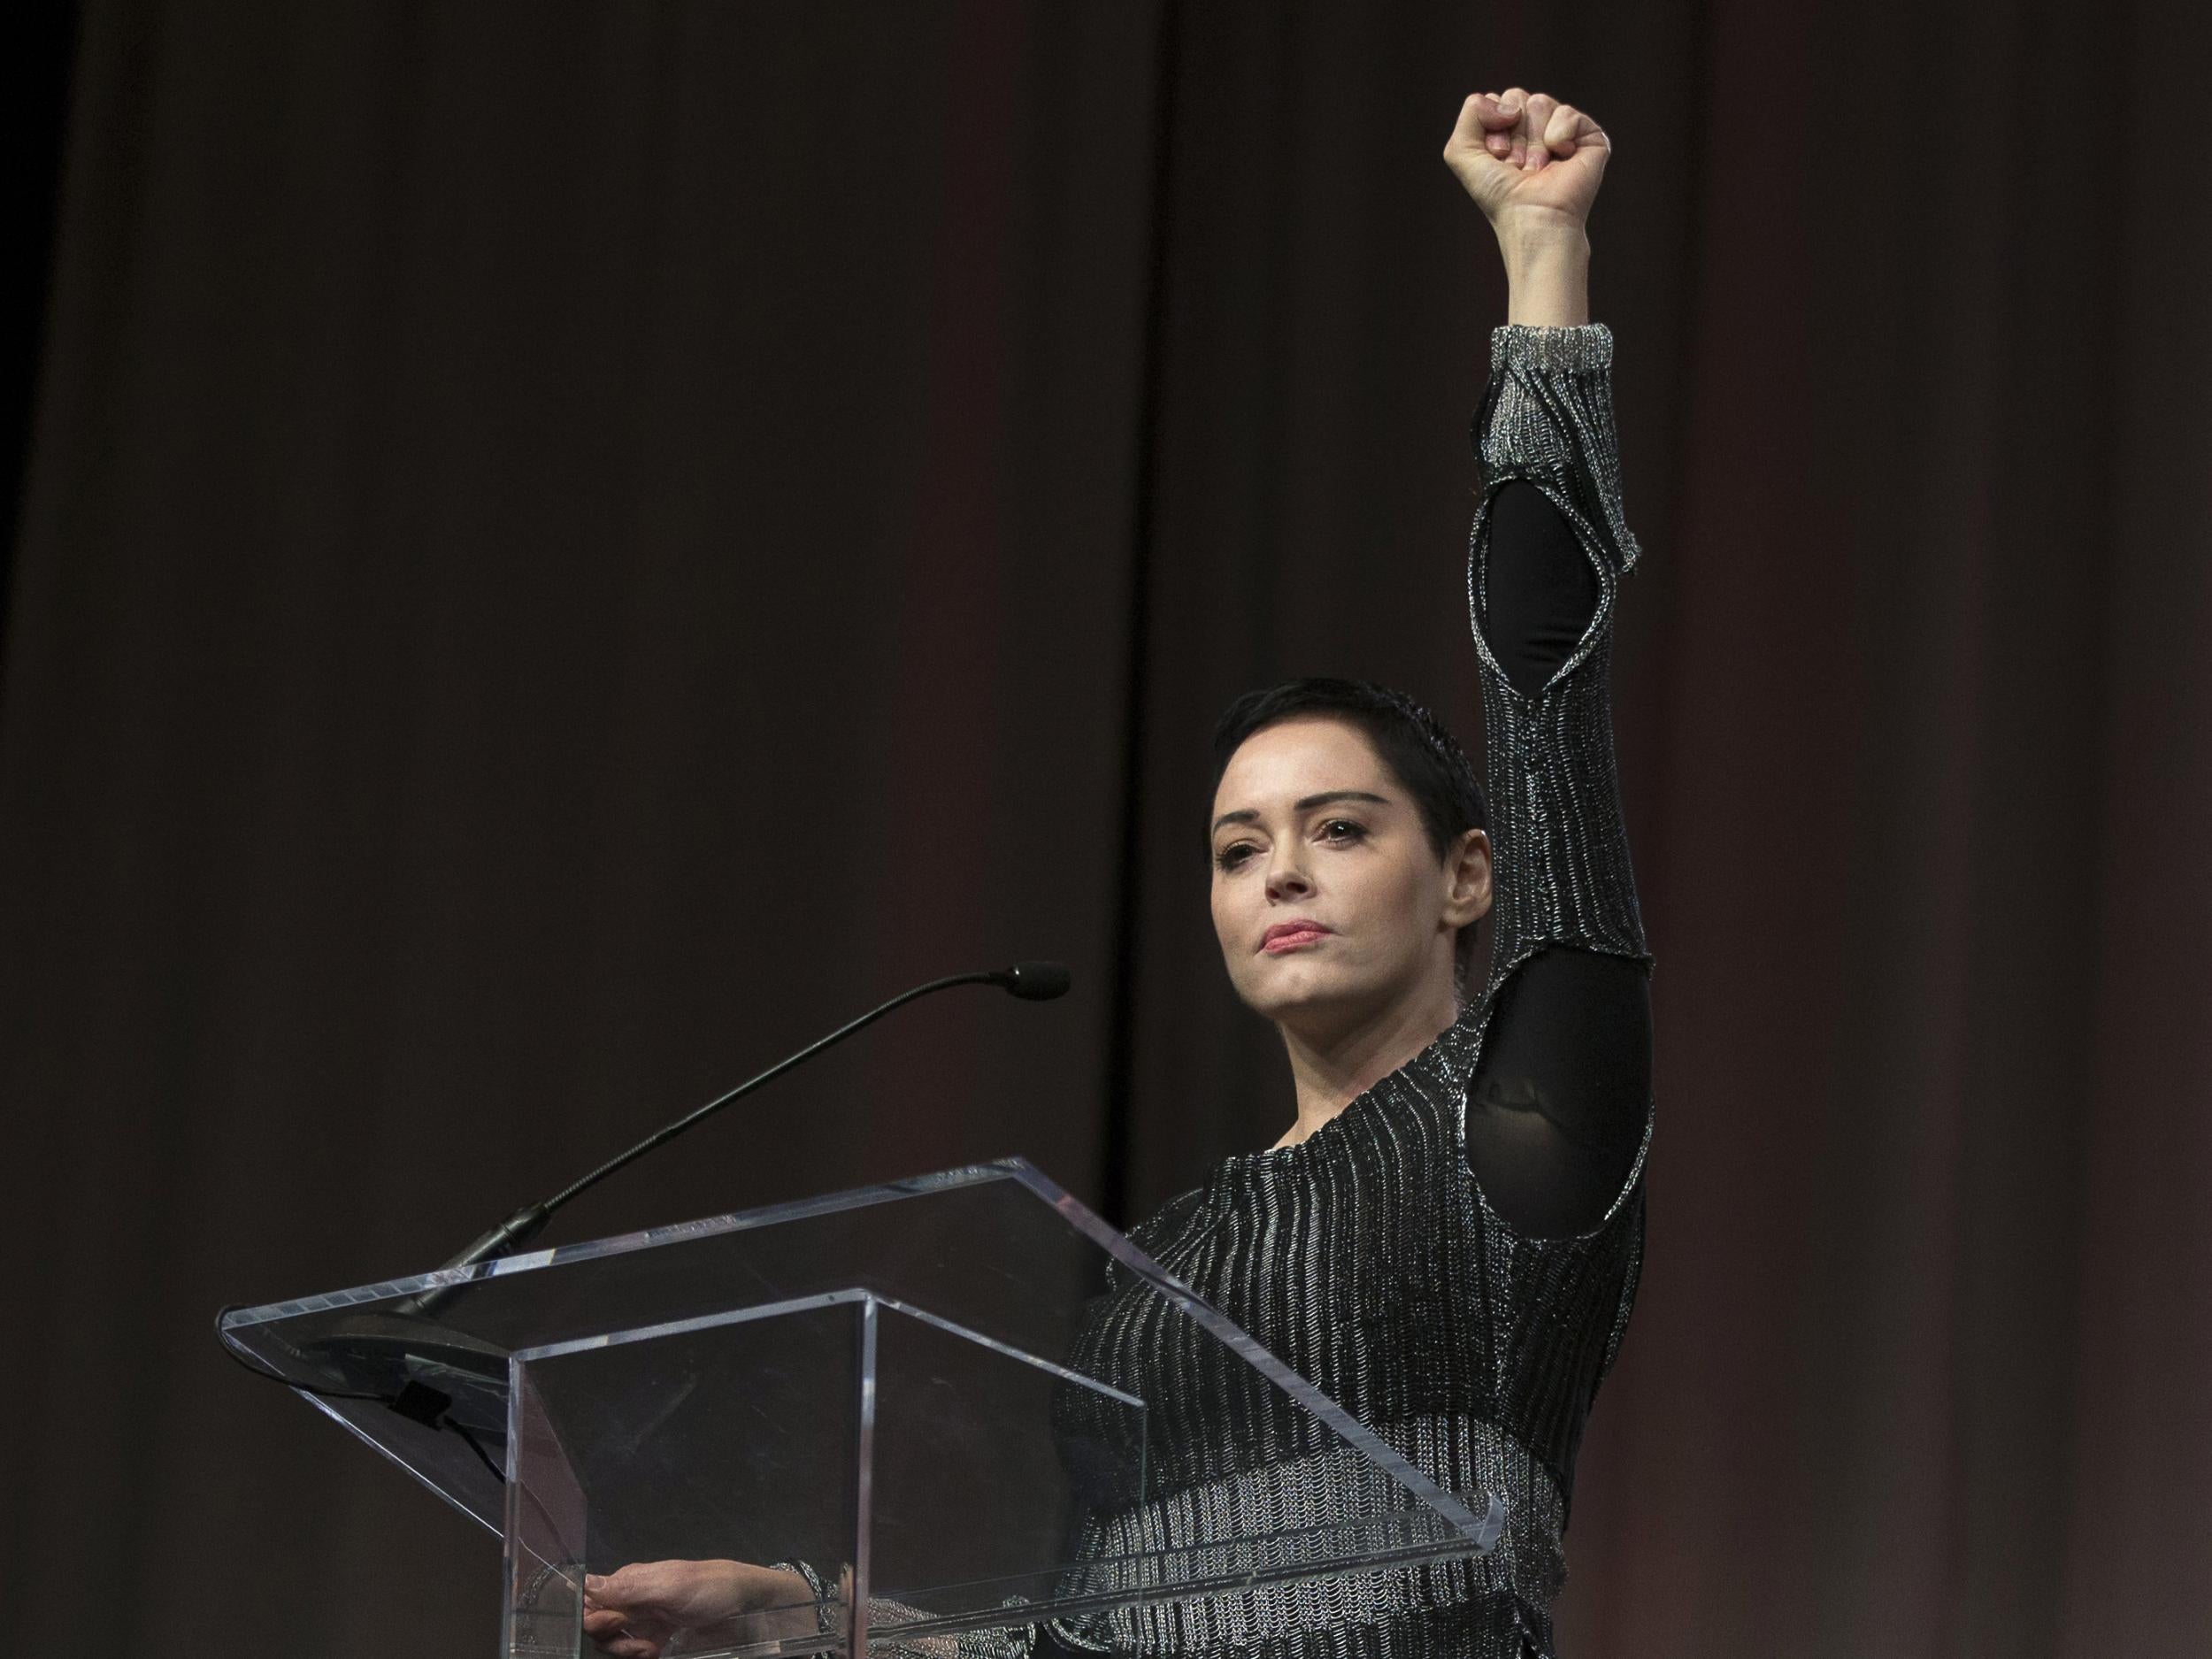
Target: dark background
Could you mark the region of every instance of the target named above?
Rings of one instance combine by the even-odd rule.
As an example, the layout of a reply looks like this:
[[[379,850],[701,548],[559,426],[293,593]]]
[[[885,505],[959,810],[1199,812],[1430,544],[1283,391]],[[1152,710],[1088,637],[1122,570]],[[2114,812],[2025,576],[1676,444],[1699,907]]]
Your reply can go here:
[[[1225,990],[1203,904],[1204,733],[1226,695],[1292,672],[1358,672],[1399,683],[1478,734],[1460,562],[1477,480],[1466,438],[1504,296],[1489,234],[1437,157],[1463,95],[1518,82],[1586,106],[1618,146],[1594,225],[1595,313],[1614,327],[1630,515],[1648,557],[1625,592],[1614,687],[1626,800],[1657,969],[1661,1092],[1645,1296],[1585,1452],[1561,1621],[1568,1656],[2202,1655],[2212,1644],[2212,722],[2207,163],[2193,5],[1902,0],[1617,7],[1230,4],[227,4],[96,0],[15,57],[19,269],[44,292],[11,338],[27,443],[0,699],[0,1094],[9,1121],[0,1590],[14,1647],[273,1655],[488,1651],[495,1624],[495,1543],[215,1349],[212,1310],[414,1270],[657,1122],[911,979],[1030,954],[1069,959],[1078,991],[1045,1009],[978,993],[903,1015],[576,1207],[555,1236],[572,1239],[1019,1151],[1124,1221],[1287,1121],[1280,1054]]]

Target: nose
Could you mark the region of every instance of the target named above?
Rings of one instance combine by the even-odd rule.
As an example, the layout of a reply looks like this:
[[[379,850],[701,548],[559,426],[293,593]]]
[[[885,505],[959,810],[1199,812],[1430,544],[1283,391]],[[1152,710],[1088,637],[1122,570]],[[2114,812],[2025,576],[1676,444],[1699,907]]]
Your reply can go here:
[[[1303,897],[1311,892],[1311,883],[1302,865],[1302,848],[1294,839],[1286,838],[1272,854],[1267,872],[1266,891],[1270,901],[1281,902]]]

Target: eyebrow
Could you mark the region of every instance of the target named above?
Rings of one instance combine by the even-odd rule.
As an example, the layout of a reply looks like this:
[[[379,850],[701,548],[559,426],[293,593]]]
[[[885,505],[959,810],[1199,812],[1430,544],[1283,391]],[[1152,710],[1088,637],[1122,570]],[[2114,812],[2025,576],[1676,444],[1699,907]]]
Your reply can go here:
[[[1345,789],[1325,792],[1304,797],[1295,803],[1293,810],[1302,812],[1341,802],[1357,802],[1382,805],[1391,804],[1387,798],[1372,793],[1360,790]],[[1225,824],[1257,822],[1259,814],[1253,810],[1244,809],[1224,814],[1215,821],[1212,829],[1216,832]]]

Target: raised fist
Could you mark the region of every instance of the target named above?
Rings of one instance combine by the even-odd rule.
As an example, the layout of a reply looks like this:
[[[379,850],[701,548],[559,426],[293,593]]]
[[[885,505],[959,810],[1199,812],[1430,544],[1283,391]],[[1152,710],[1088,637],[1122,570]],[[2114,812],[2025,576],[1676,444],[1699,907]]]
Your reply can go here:
[[[1444,159],[1494,227],[1520,216],[1568,220],[1581,228],[1595,198],[1610,150],[1609,139],[1592,118],[1549,96],[1513,88],[1499,94],[1476,94],[1466,99],[1443,152]]]

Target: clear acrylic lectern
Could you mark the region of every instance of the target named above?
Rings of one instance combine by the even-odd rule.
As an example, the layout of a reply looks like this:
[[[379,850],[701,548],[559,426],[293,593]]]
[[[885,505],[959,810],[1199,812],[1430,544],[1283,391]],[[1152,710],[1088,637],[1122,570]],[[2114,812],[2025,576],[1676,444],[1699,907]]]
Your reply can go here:
[[[1135,1647],[1144,1617],[1276,1586],[1483,1553],[1502,1530],[1502,1505],[1448,1494],[1024,1161],[1013,1160],[225,1315],[224,1340],[306,1391],[318,1407],[505,1540],[504,1655],[582,1655],[583,1576],[669,1559],[806,1563],[825,1591],[678,1635],[669,1654],[794,1655],[873,1648],[954,1659],[972,1633],[1056,1618],[1094,1640]],[[1210,1386],[1296,1417],[1300,1441],[1343,1465],[1337,1513],[1257,1514],[1235,1483],[1168,1487],[1148,1390],[1086,1342],[1113,1299],[1134,1297],[1201,1347]]]

